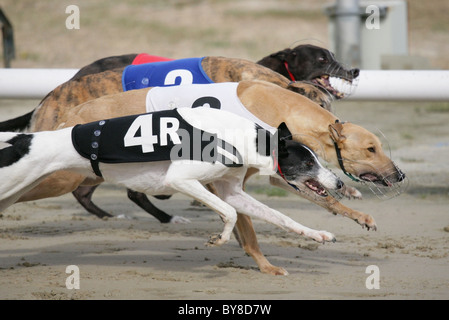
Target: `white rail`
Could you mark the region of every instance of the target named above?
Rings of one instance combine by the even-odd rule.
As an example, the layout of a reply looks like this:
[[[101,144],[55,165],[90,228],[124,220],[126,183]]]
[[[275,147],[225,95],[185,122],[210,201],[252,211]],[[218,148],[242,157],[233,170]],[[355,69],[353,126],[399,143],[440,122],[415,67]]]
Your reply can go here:
[[[348,97],[348,99],[355,100],[370,100],[395,101],[399,100],[412,101],[449,101],[449,70],[360,70],[359,82],[354,94]]]
[[[41,99],[47,95],[51,91],[58,86],[71,78],[78,70],[76,69],[36,69],[14,68],[0,69],[0,98],[24,99],[28,98],[33,99]]]
[[[360,79],[356,90],[348,99],[352,100],[393,101],[401,100],[412,101],[449,101],[449,70],[375,70],[362,70],[360,73]],[[41,99],[49,92],[59,85],[71,78],[78,70],[76,69],[15,69],[0,69],[0,98],[15,98],[19,99],[32,98]]]

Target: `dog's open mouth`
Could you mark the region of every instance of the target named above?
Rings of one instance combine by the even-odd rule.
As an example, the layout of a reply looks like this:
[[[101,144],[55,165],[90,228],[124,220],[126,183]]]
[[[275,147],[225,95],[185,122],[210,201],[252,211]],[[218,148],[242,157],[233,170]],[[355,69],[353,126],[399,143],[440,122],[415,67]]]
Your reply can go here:
[[[393,185],[388,179],[379,177],[379,176],[373,173],[363,173],[358,177],[364,181],[366,181],[370,182],[383,186],[390,187]]]
[[[324,89],[331,94],[337,99],[341,99],[348,95],[350,95],[354,86],[353,82],[339,77],[335,77],[325,74],[311,80],[311,82],[320,87]]]
[[[325,197],[328,195],[326,189],[317,181],[313,179],[308,179],[310,180],[306,180],[304,183],[307,187],[313,191],[318,195],[324,197]]]

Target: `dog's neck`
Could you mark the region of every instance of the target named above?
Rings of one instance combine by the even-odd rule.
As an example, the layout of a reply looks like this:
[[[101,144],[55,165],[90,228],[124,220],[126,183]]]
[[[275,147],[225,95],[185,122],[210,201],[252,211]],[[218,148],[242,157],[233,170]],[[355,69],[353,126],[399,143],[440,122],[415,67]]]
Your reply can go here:
[[[287,78],[291,81],[296,81],[296,80],[293,74],[291,73],[290,68],[287,61],[280,57],[276,54],[272,54],[264,58],[257,62],[257,64],[264,66],[273,70]]]
[[[277,127],[284,121],[292,133],[293,139],[306,145],[315,151],[318,155],[326,160],[338,165],[338,161],[335,152],[334,145],[329,132],[329,125],[335,123],[336,117],[332,114],[322,108],[317,104],[303,96],[282,88],[273,84],[260,81],[244,81],[239,84],[238,91],[238,96],[247,109],[260,119],[273,127]]]

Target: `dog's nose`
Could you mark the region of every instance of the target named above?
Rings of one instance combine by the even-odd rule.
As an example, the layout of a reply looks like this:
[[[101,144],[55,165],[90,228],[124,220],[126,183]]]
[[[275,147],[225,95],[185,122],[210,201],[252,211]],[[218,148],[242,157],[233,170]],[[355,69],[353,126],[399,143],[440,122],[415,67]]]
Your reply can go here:
[[[344,183],[339,179],[338,178],[337,185],[337,189],[341,189],[344,185]]]
[[[405,173],[404,173],[400,170],[398,168],[398,180],[399,182],[403,181],[406,177]]]
[[[357,78],[358,77],[360,73],[360,69],[356,68],[355,69],[351,69],[351,73],[353,77],[353,78]]]

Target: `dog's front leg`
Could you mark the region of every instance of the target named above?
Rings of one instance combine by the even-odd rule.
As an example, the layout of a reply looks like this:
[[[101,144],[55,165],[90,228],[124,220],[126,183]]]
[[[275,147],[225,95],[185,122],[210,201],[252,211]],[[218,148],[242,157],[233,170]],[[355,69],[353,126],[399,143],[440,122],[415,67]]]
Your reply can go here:
[[[212,246],[217,245],[221,245],[229,241],[237,219],[237,214],[234,208],[207,190],[198,180],[190,179],[171,179],[167,182],[170,187],[199,201],[218,213],[222,219],[225,225],[221,234],[212,236],[206,245]]]
[[[335,242],[335,236],[327,231],[320,231],[309,228],[298,223],[280,212],[273,209],[263,204],[250,196],[241,189],[238,184],[234,184],[227,182],[219,181],[214,184],[222,199],[231,205],[239,212],[249,216],[258,218],[271,223],[279,227],[312,239],[319,242],[323,243],[327,241]]]
[[[339,214],[340,215],[347,217],[353,220],[363,227],[362,228],[366,227],[368,230],[372,229],[377,230],[376,222],[372,216],[356,210],[350,208],[346,206],[341,203],[336,199],[330,195],[328,195],[325,197],[318,196],[312,192],[306,187],[298,186],[298,191],[296,191],[288,185],[286,184],[284,180],[270,176],[270,183],[275,186],[291,192],[311,201],[316,204],[326,209],[335,215]]]
[[[267,221],[283,229],[293,232],[321,243],[329,242],[330,241],[335,242],[336,240],[333,234],[323,230],[315,230],[302,225],[301,224],[286,216],[280,212],[270,208],[254,199],[246,194],[240,194],[237,196],[233,196],[229,201],[241,213]]]

